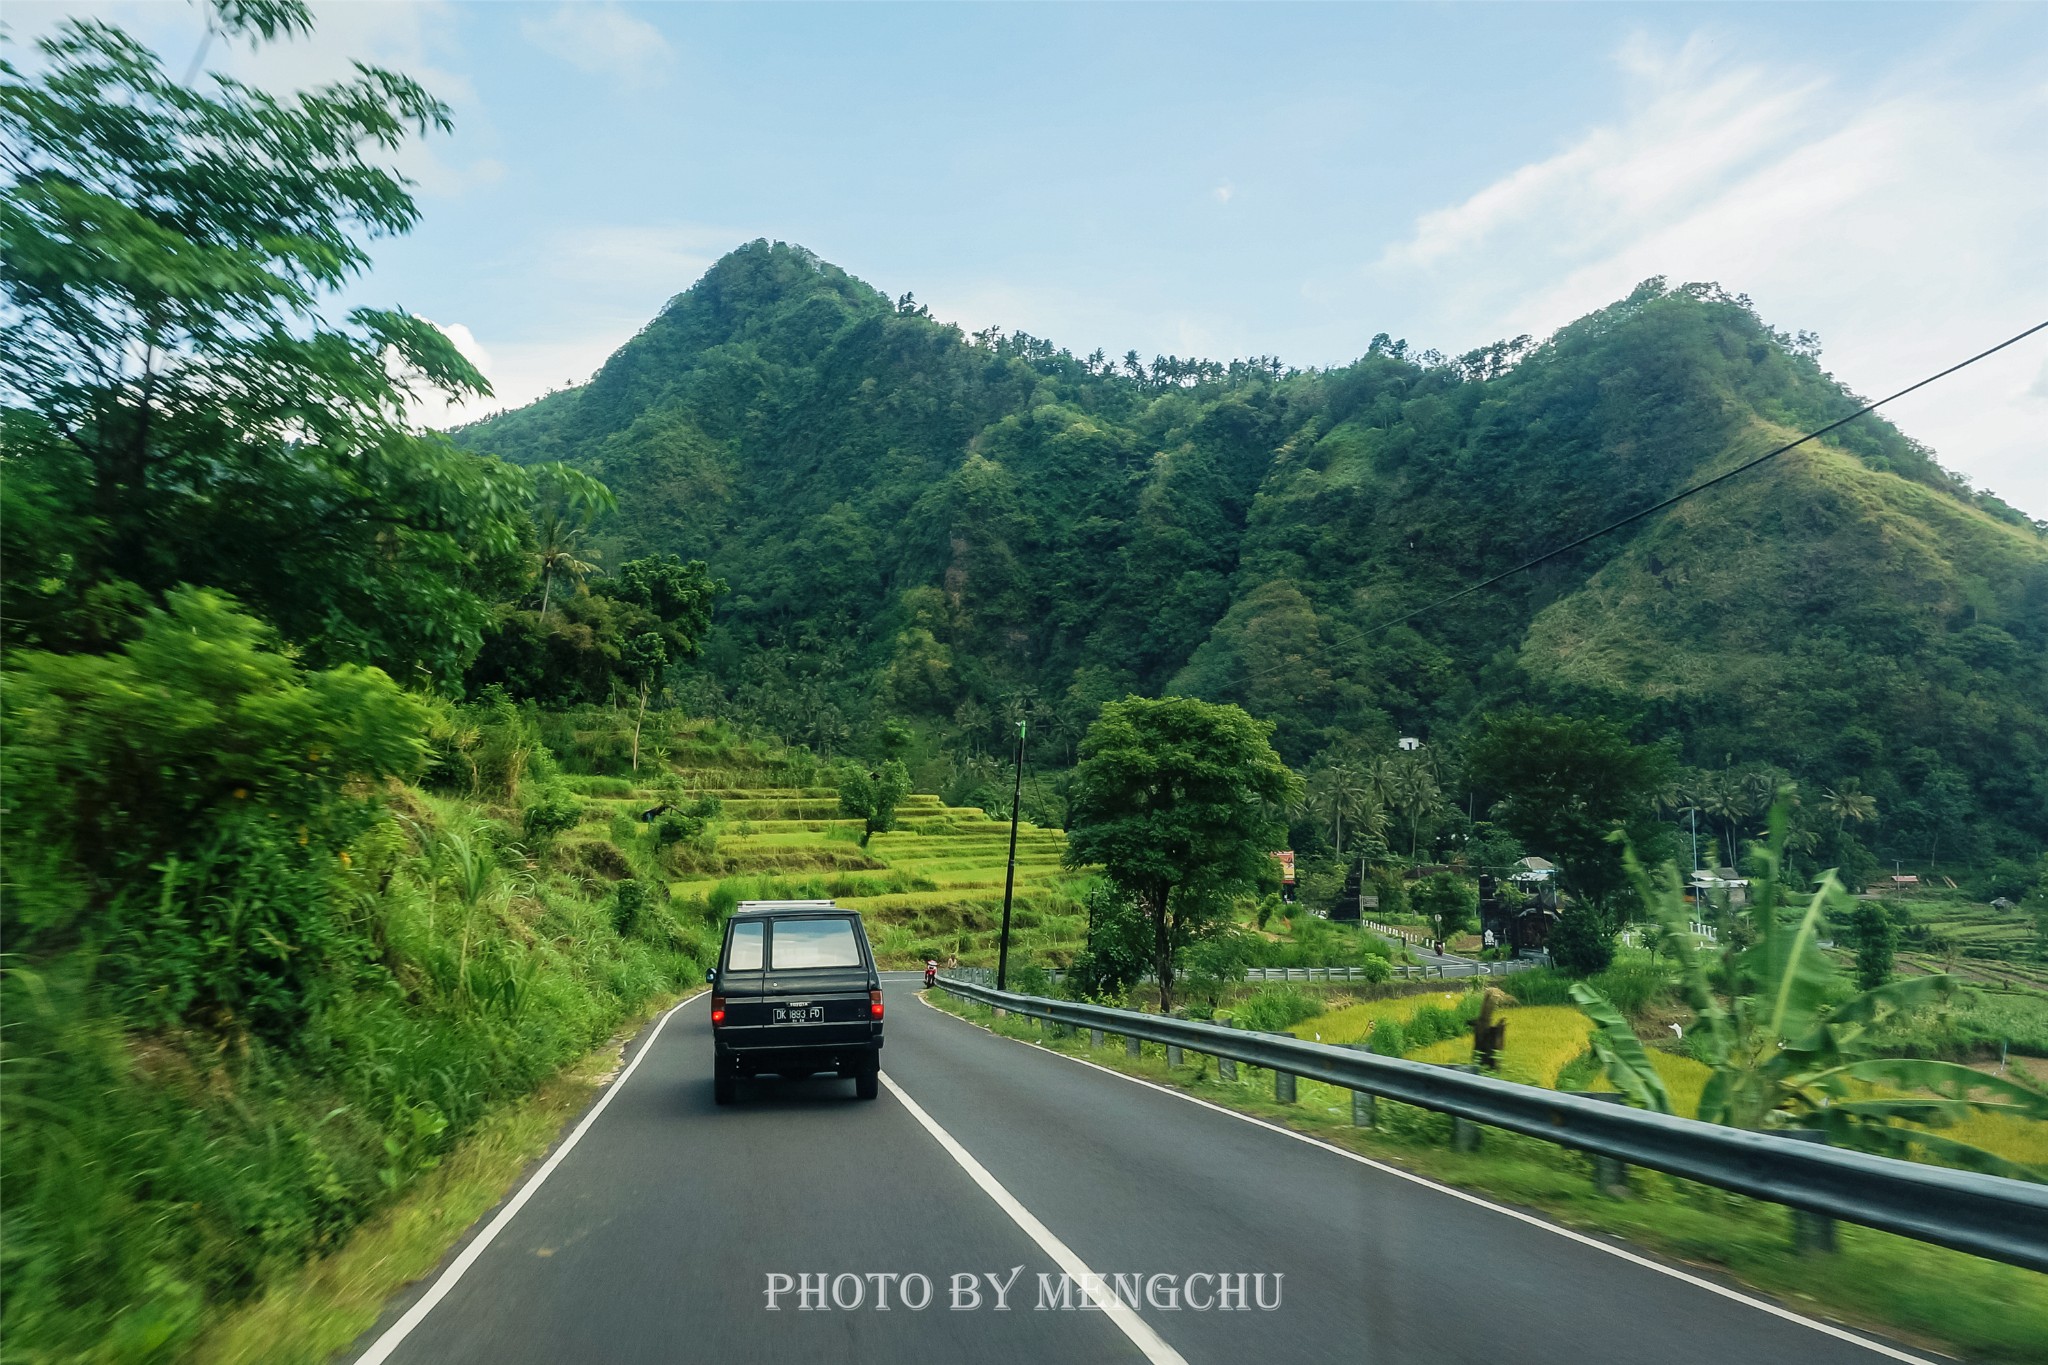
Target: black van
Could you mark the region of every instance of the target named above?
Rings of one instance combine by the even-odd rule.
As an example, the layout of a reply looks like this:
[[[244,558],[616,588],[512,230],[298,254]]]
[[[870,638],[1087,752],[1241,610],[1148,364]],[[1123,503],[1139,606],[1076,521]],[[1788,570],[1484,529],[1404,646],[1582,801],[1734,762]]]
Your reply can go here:
[[[832,901],[741,902],[728,922],[719,966],[707,975],[712,987],[715,1101],[724,1106],[735,1099],[739,1077],[775,1073],[793,1079],[828,1070],[855,1081],[860,1100],[877,1098],[883,1027],[882,987],[859,912],[836,907]]]

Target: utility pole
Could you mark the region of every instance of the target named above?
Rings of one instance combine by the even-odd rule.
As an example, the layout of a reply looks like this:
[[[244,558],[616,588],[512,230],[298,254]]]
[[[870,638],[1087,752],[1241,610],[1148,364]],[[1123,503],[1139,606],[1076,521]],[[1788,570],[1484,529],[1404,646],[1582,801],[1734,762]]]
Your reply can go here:
[[[1018,829],[1021,806],[1021,774],[1028,720],[1019,718],[1008,858],[1000,935],[996,990],[1007,990],[1007,970]]]

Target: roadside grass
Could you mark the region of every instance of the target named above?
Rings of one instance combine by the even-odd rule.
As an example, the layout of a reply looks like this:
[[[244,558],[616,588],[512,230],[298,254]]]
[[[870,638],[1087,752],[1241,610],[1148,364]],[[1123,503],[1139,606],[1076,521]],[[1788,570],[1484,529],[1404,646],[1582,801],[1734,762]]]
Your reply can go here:
[[[338,1251],[310,1262],[254,1300],[235,1308],[197,1339],[181,1358],[197,1365],[320,1365],[374,1326],[387,1301],[408,1284],[431,1273],[471,1226],[502,1201],[619,1073],[626,1044],[651,1020],[683,998],[673,995],[643,1010],[614,1037],[537,1088],[494,1109],[434,1168],[383,1211],[356,1230]]]
[[[995,1021],[987,1009],[936,990],[925,994],[935,1006],[996,1033],[1168,1086],[1304,1133],[1367,1157],[1540,1214],[1566,1227],[1619,1236],[1666,1258],[1733,1279],[1802,1312],[1883,1333],[1911,1343],[1987,1361],[2033,1362],[2048,1358],[2048,1276],[1852,1225],[1838,1225],[1838,1251],[1829,1255],[1798,1254],[1791,1247],[1790,1211],[1778,1206],[1639,1168],[1631,1171],[1631,1196],[1622,1200],[1603,1195],[1593,1186],[1590,1158],[1553,1144],[1486,1127],[1479,1150],[1465,1154],[1450,1148],[1450,1118],[1382,1099],[1376,1129],[1351,1127],[1349,1091],[1302,1079],[1291,1107],[1273,1102],[1271,1073],[1240,1065],[1236,1081],[1222,1081],[1211,1058],[1189,1054],[1186,1065],[1169,1071],[1161,1047],[1147,1043],[1135,1060],[1118,1044],[1090,1050],[1085,1033],[1060,1039],[1017,1016]],[[1668,1060],[1705,1071],[1689,1059],[1672,1056]],[[1655,1054],[1661,1072],[1667,1054]]]

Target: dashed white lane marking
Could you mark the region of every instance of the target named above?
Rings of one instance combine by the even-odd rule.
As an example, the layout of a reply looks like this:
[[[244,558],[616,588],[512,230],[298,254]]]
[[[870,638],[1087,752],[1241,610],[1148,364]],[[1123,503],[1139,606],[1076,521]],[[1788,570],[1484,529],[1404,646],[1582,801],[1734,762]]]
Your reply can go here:
[[[980,1029],[992,1037],[1016,1043],[1042,1055],[1060,1058],[1307,1144],[1368,1167],[1492,1211],[1757,1310],[1910,1365],[1938,1365],[1933,1361],[1751,1296],[1551,1222],[1389,1164],[1380,1162],[1314,1137],[1144,1079],[1087,1060]],[[936,1013],[973,1028],[981,1027],[933,1004],[919,992],[920,1001]]]
[[[519,1191],[437,1279],[430,1289],[357,1360],[354,1365],[382,1365],[442,1300],[522,1208],[595,1123],[644,1059],[650,1054],[669,1020],[680,1010],[706,993],[701,991],[664,1012],[639,1051],[570,1134]]]
[[[1167,1344],[1127,1303],[1105,1288],[1103,1280],[1026,1208],[885,1072],[880,1079],[890,1092],[1000,1208],[1091,1298],[1153,1365],[1186,1365],[1182,1356]]]

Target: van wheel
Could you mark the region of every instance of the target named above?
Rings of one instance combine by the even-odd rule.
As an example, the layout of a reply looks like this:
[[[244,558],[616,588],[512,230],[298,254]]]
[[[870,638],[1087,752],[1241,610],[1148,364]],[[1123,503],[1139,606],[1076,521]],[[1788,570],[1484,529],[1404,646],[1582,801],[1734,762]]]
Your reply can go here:
[[[856,1075],[856,1095],[859,1100],[870,1101],[878,1099],[879,1089],[879,1072],[877,1068],[862,1071]]]
[[[714,1098],[716,1105],[731,1105],[736,1099],[737,1079],[729,1075],[717,1075],[714,1080]]]

